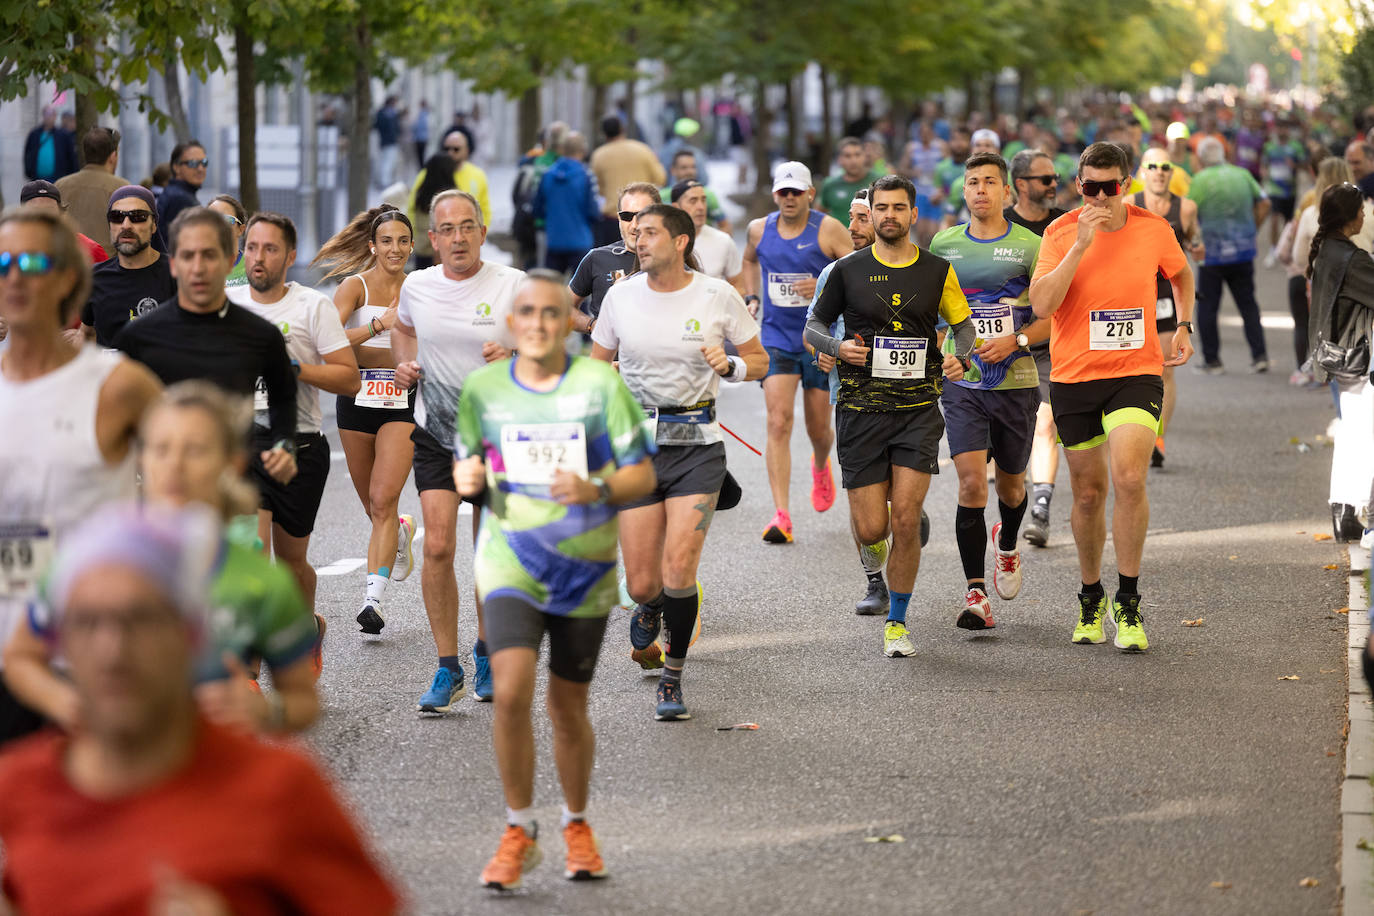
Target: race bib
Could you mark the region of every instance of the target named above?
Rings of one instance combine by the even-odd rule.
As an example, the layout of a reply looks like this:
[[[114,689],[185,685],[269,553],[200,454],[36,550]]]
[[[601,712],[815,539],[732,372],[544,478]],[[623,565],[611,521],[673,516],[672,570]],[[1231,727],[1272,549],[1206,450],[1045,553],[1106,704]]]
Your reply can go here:
[[[929,341],[925,338],[899,338],[878,336],[874,340],[872,354],[872,377],[894,379],[922,379],[926,377],[926,354]]]
[[[1286,183],[1290,181],[1292,177],[1292,171],[1287,162],[1280,161],[1278,162],[1271,162],[1269,166],[1269,174],[1271,179],[1277,183]]]
[[[11,599],[27,598],[35,589],[41,576],[53,558],[53,544],[50,529],[44,524],[33,522],[15,522],[0,525],[0,597]]]
[[[264,379],[260,377],[256,380],[254,395],[254,411],[266,411],[269,409],[268,394]]]
[[[408,407],[407,391],[395,383],[395,369],[360,369],[360,390],[354,398],[355,406],[379,409],[404,410]]]
[[[976,337],[987,340],[1013,335],[1014,323],[1010,304],[1001,303],[977,303],[969,302],[975,327]]]
[[[588,473],[585,425],[579,422],[567,423],[511,424],[503,426],[501,448],[507,481],[516,484],[535,486],[551,486],[556,471],[561,469],[586,478]]]
[[[1156,319],[1161,320],[1173,317],[1174,313],[1174,303],[1172,298],[1166,297],[1157,299],[1156,310]]]
[[[1113,350],[1140,349],[1145,343],[1145,321],[1142,307],[1132,309],[1098,310],[1090,310],[1090,350]]]
[[[801,273],[769,273],[768,278],[768,287],[769,301],[772,306],[792,308],[806,307],[809,303],[809,298],[802,295],[797,291],[797,284],[803,280],[814,279],[811,274]]]

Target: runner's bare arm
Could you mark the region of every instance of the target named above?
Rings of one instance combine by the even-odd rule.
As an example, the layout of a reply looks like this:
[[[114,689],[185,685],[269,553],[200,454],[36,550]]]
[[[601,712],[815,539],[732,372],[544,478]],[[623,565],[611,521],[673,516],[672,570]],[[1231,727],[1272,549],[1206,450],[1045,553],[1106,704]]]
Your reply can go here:
[[[393,327],[393,334],[391,338],[393,355],[396,362],[396,383],[407,390],[415,385],[419,378],[421,368],[416,361],[418,353],[418,342],[413,328],[399,319]]]
[[[757,253],[757,246],[761,240],[765,223],[764,219],[755,219],[749,223],[747,231],[747,244],[742,256],[743,260],[743,271],[744,295],[759,295],[762,286],[761,269]]]
[[[828,216],[822,220],[819,232],[819,242],[825,255],[834,261],[852,252],[854,248],[854,244],[849,234],[847,227],[834,217]]]
[[[301,364],[299,379],[300,383],[312,385],[326,392],[339,395],[352,396],[356,395],[360,388],[359,366],[351,348],[345,348],[322,355],[323,364]]]

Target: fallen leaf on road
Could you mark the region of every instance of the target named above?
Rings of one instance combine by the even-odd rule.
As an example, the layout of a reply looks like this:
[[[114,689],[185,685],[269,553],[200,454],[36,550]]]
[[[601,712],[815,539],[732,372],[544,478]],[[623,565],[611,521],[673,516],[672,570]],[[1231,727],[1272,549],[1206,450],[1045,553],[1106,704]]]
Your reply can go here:
[[[1349,614],[1350,608],[1347,606],[1335,610],[1334,613],[1340,615],[1344,615]]]
[[[1296,681],[1300,680],[1300,676],[1295,675],[1279,676],[1276,680],[1283,681]]]
[[[1239,558],[1238,555],[1231,555],[1227,558],[1230,560],[1236,560]]]
[[[1191,620],[1185,619],[1181,621],[1181,625],[1185,627],[1201,627],[1204,623],[1204,617]]]
[[[1230,882],[1216,881],[1211,882],[1211,887],[1217,889],[1224,890],[1231,889],[1232,885]]]
[[[869,843],[905,843],[904,836],[897,834],[883,836],[872,836],[864,837],[864,842]]]
[[[1337,673],[1342,669],[1319,669],[1319,673],[1324,674]]]
[[[1318,886],[1319,880],[1311,877],[1306,877],[1301,879],[1299,883],[1300,887],[1309,888]]]
[[[1314,541],[1327,541],[1333,539],[1333,535],[1326,533],[1317,533],[1312,536]]]
[[[717,727],[717,731],[743,730],[754,731],[761,727],[756,723],[748,722],[727,726]]]
[[[1340,567],[1336,564],[1328,564],[1323,567],[1323,569],[1328,570],[1336,570]]]
[[[1327,751],[1326,754],[1327,757],[1336,757],[1338,752],[1334,751]]]

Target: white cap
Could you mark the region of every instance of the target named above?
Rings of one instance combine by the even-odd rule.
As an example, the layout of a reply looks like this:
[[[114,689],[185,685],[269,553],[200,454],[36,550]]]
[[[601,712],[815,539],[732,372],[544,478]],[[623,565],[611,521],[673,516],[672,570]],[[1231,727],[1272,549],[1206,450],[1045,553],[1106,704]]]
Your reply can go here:
[[[973,133],[970,139],[971,144],[975,144],[986,141],[992,142],[1000,152],[1001,146],[1001,141],[999,135],[993,130],[986,128],[981,128]]]
[[[812,179],[810,169],[801,162],[793,161],[781,163],[775,172],[772,191],[777,192],[783,189],[793,189],[801,191],[812,189]]]

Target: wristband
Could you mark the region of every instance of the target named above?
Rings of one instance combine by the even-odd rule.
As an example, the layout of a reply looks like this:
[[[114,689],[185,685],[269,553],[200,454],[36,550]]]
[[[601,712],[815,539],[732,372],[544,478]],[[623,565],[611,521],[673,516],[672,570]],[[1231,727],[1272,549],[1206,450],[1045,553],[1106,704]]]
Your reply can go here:
[[[1182,329],[1186,329],[1190,334],[1193,333],[1193,325],[1191,321],[1177,321],[1177,328]]]
[[[598,494],[598,503],[602,505],[610,504],[611,498],[611,490],[608,483],[602,479],[593,477],[589,481],[597,488]]]
[[[738,382],[744,381],[747,375],[747,365],[742,357],[736,356],[727,356],[731,366],[730,371],[721,376],[727,381]]]
[[[294,358],[289,361],[296,376],[299,377],[301,373],[301,364],[299,360]]]
[[[378,326],[382,323],[375,317],[370,320],[369,325],[371,329],[373,337],[377,336],[386,329]]]
[[[760,297],[756,294],[750,294],[744,297],[744,301],[746,305],[753,303],[757,303],[761,301]]]

